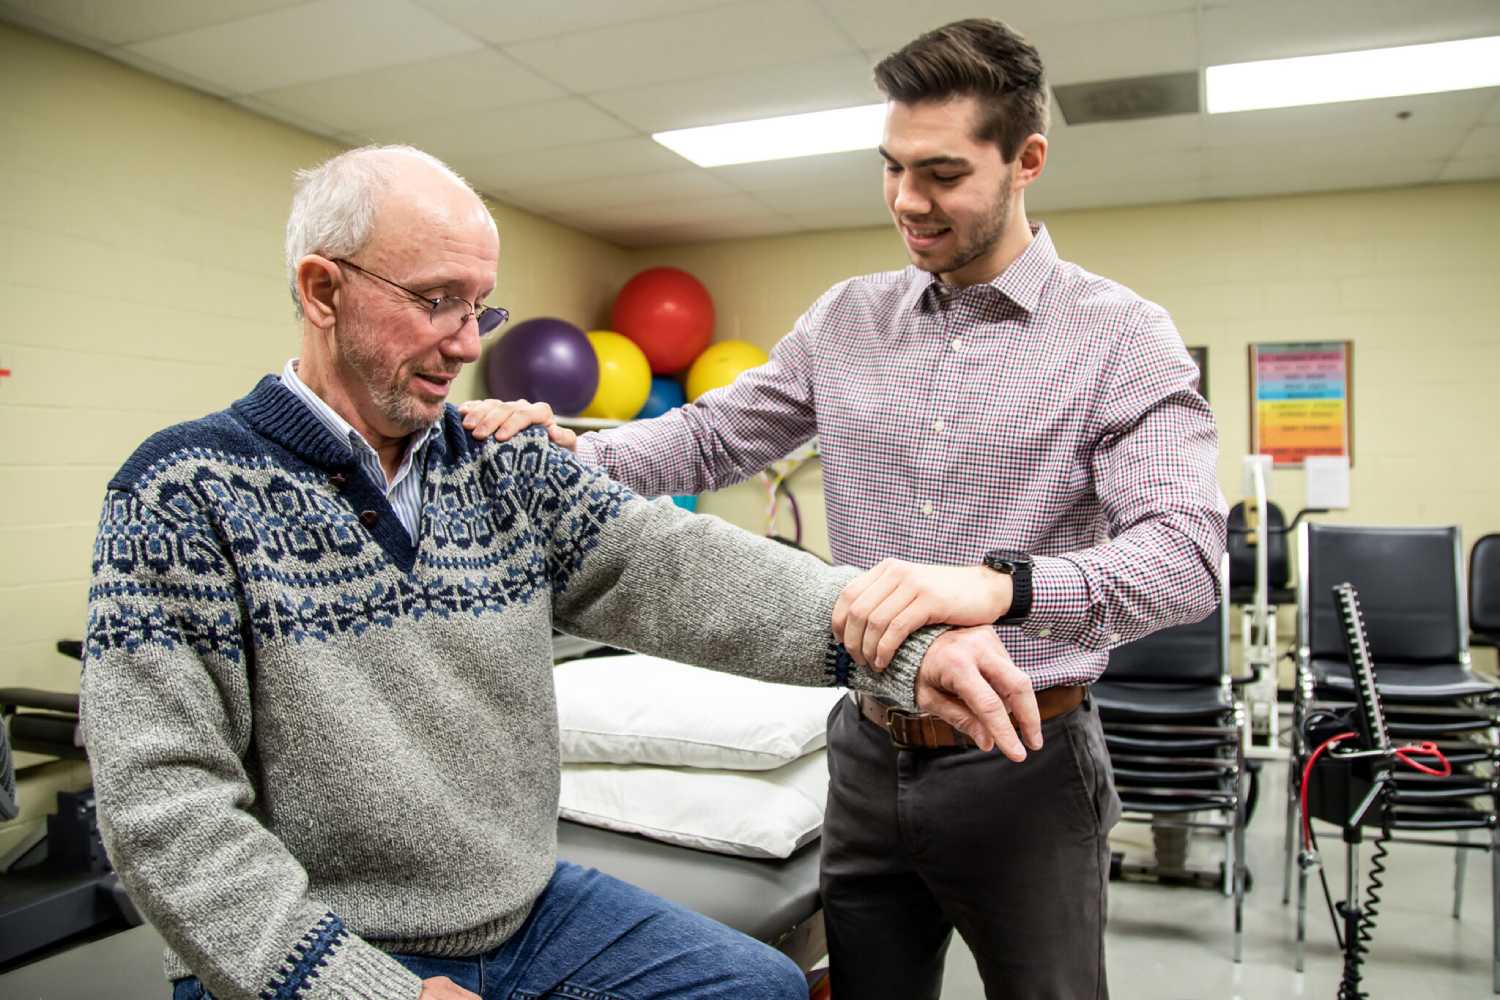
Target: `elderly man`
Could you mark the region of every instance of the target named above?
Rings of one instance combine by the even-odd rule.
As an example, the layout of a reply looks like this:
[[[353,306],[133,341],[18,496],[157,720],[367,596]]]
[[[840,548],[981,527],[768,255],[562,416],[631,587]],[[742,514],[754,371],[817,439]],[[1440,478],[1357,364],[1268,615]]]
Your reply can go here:
[[[482,303],[495,284],[499,237],[484,204],[462,180],[426,153],[391,147],[350,151],[301,176],[287,230],[287,262],[303,333],[301,356],[224,411],[153,435],[110,481],[95,554],[82,699],[105,843],[130,893],[168,942],[167,971],[178,997],[277,998],[664,997],[805,997],[805,979],[770,948],[608,877],[555,859],[559,761],[550,658],[551,625],[645,651],[787,683],[848,683],[906,704],[936,704],[983,742],[1014,738],[989,676],[998,676],[999,646],[989,629],[918,633],[882,674],[857,668],[829,631],[837,593],[854,575],[723,524],[640,499],[550,444],[540,429],[505,443],[473,441],[445,401],[451,382],[506,314]]]

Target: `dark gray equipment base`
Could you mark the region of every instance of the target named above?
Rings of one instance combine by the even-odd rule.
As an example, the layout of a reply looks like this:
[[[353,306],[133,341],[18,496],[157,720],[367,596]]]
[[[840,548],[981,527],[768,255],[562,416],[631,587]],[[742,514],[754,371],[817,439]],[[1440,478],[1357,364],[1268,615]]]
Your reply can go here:
[[[782,862],[716,855],[568,822],[559,822],[559,857],[601,870],[776,945],[807,970],[826,950],[818,897],[818,843],[809,844]],[[0,996],[8,1000],[97,1000],[100,996],[125,1000],[163,1000],[169,995],[161,964],[162,941],[154,929],[145,925],[80,946],[0,976]]]

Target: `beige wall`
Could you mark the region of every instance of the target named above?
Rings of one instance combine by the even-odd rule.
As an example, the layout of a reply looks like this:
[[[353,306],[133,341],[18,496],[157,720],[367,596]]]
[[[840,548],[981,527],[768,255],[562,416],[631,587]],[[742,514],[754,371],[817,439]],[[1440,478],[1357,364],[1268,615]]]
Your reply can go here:
[[[298,338],[281,264],[281,243],[294,169],[316,163],[339,149],[333,144],[68,46],[0,24],[0,306],[0,366],[14,370],[0,387],[0,686],[72,687],[76,671],[51,649],[56,638],[82,635],[91,546],[106,481],[132,449],[153,430],[221,408],[298,351]],[[588,325],[602,320],[628,269],[628,255],[608,244],[504,206],[493,206],[503,239],[498,301],[519,318],[553,313]],[[458,399],[481,393],[477,365],[454,392]]]
[[[1043,216],[1063,257],[1126,284],[1170,309],[1187,343],[1209,346],[1209,395],[1221,427],[1220,482],[1232,501],[1240,496],[1240,462],[1248,450],[1247,344],[1260,341],[1346,338],[1355,342],[1353,507],[1336,518],[1369,523],[1461,523],[1467,540],[1500,528],[1500,462],[1493,457],[1500,421],[1493,395],[1500,381],[1500,182],[1061,213]],[[905,264],[895,232],[881,227],[639,251],[632,256],[635,268],[664,263],[685,268],[703,280],[715,298],[719,318],[716,339],[739,337],[770,347],[824,288],[846,276]],[[1273,496],[1289,512],[1303,506],[1302,473],[1279,470],[1272,483]],[[706,503],[758,514],[759,494],[746,493]],[[817,497],[816,476],[804,474],[798,489]],[[870,197],[879,197],[873,170]]]
[[[91,543],[104,483],[120,461],[153,429],[221,407],[297,349],[279,258],[292,171],[335,152],[332,144],[65,45],[0,25],[0,366],[13,369],[0,394],[0,683],[64,687],[74,675],[50,644],[81,632]],[[1250,341],[1345,337],[1355,341],[1355,463],[1351,520],[1398,523],[1458,521],[1469,539],[1500,526],[1500,464],[1491,457],[1500,429],[1492,394],[1500,381],[1500,282],[1500,182],[1052,215],[1046,218],[1064,257],[1128,284],[1171,309],[1188,343],[1210,347],[1210,395],[1223,429],[1220,479],[1233,499],[1248,435],[1245,348]],[[657,263],[685,267],[708,285],[719,310],[718,338],[740,337],[769,347],[822,290],[845,276],[904,264],[896,238],[886,227],[628,252],[499,204],[494,207],[503,239],[498,300],[520,318],[551,313],[588,326],[603,325],[612,296],[630,273]],[[702,509],[763,529],[764,491],[750,484],[704,499]],[[827,547],[816,467],[792,477],[811,542]],[[1272,486],[1284,508],[1301,506],[1301,475],[1283,471]],[[474,368],[454,396],[482,395],[480,373]]]

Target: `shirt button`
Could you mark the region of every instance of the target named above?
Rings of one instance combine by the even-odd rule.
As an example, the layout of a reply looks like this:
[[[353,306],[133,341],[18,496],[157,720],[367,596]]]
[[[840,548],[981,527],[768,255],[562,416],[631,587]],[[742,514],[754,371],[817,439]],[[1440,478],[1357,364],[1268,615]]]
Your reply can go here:
[[[941,434],[945,428],[945,424],[942,418],[936,418],[932,423],[932,430],[936,433]]]
[[[367,528],[373,528],[379,521],[379,513],[373,510],[364,510],[358,515],[361,523]]]
[[[1119,643],[1121,639],[1120,633],[1116,632],[1112,632],[1109,637],[1110,643]]]
[[[934,509],[931,502],[924,502],[921,507],[922,515],[929,516],[933,515]]]
[[[950,346],[954,352],[961,351],[963,347],[963,341],[961,337],[955,337],[950,342]]]
[[[1038,637],[1046,638],[1050,636],[1050,627],[1044,627],[1039,629],[1037,633]]]

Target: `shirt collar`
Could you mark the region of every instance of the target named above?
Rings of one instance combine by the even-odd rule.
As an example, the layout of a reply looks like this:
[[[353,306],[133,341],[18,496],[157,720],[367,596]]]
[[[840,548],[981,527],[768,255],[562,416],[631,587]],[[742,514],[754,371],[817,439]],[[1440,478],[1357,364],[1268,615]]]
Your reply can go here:
[[[1028,313],[1034,312],[1039,305],[1042,289],[1059,261],[1057,253],[1044,224],[1035,223],[1030,226],[1033,238],[1020,255],[997,276],[987,284]],[[942,284],[937,275],[917,268],[913,265],[908,268],[912,275],[910,284],[900,303],[901,311],[915,310],[921,303],[928,291]]]
[[[375,450],[351,424],[301,381],[297,373],[298,358],[292,358],[287,361],[281,376],[282,384],[309,408],[311,412],[338,440],[347,442],[352,452],[366,451],[371,454],[377,454]],[[401,467],[405,467],[430,441],[442,435],[443,422],[441,417],[423,433],[415,433],[409,436]]]

